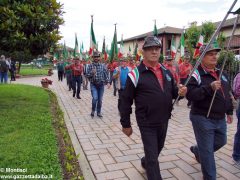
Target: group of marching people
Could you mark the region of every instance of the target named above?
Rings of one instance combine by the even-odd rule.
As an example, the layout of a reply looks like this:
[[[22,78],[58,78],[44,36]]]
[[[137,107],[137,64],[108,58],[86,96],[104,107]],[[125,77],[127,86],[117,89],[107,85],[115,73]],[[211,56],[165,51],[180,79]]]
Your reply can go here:
[[[141,165],[146,171],[148,180],[161,180],[162,178],[159,165],[158,158],[164,146],[165,139],[167,134],[168,123],[173,109],[173,99],[180,99],[185,96],[191,103],[189,116],[191,121],[197,144],[189,147],[189,151],[195,156],[197,162],[201,164],[201,168],[204,180],[216,180],[216,169],[214,153],[225,145],[227,141],[227,123],[231,124],[233,120],[233,97],[229,79],[225,73],[220,76],[220,71],[217,67],[218,54],[222,49],[211,44],[207,47],[205,43],[200,49],[200,54],[205,53],[201,62],[197,68],[193,69],[189,62],[190,57],[184,56],[184,62],[179,65],[179,72],[173,64],[172,58],[166,59],[163,64],[158,62],[161,52],[162,45],[156,36],[150,36],[146,38],[142,48],[144,57],[141,63],[129,73],[125,84],[123,92],[121,92],[121,102],[119,107],[121,116],[120,120],[123,133],[130,137],[133,132],[132,125],[130,119],[130,115],[132,112],[132,104],[135,103],[135,108],[136,120],[139,127],[144,149],[145,156],[141,157]],[[240,136],[239,107],[237,113],[238,120],[237,131],[235,135],[233,149],[233,159],[235,164],[240,168]],[[214,92],[217,92],[210,112],[209,109]],[[239,75],[239,96],[240,94],[240,73]],[[185,83],[186,79],[190,79],[188,83]]]
[[[119,96],[118,103],[118,108],[120,116],[120,122],[122,126],[122,132],[129,137],[133,132],[131,125],[130,116],[132,112],[132,104],[135,103],[135,108],[136,120],[139,127],[144,149],[145,156],[141,157],[141,165],[146,171],[148,180],[162,180],[159,166],[158,157],[163,148],[167,132],[168,124],[173,108],[173,100],[176,99],[186,97],[190,103],[188,105],[191,110],[189,115],[193,128],[197,144],[189,147],[189,151],[194,155],[198,163],[200,163],[204,180],[216,180],[216,169],[214,153],[226,144],[227,140],[227,123],[232,123],[233,119],[233,101],[232,89],[226,74],[219,76],[220,71],[217,67],[217,56],[221,49],[212,45],[208,47],[200,65],[191,73],[193,68],[189,61],[191,57],[186,52],[182,63],[178,65],[175,64],[172,57],[168,56],[165,58],[164,63],[159,63],[160,54],[162,45],[156,36],[148,36],[145,40],[143,46],[143,60],[137,64],[124,58],[119,61],[108,64],[102,63],[99,52],[93,52],[93,62],[91,63],[85,61],[81,62],[77,59],[70,60],[62,67],[62,61],[58,65],[58,71],[59,81],[62,81],[62,70],[65,71],[69,90],[73,89],[73,97],[80,99],[80,89],[82,81],[83,83],[83,89],[88,89],[88,80],[90,83],[90,88],[92,96],[92,104],[91,117],[93,118],[96,112],[98,117],[103,118],[101,111],[103,94],[105,84],[109,89],[112,83],[114,88],[113,96],[116,96],[117,91]],[[237,132],[234,141],[233,161],[240,167],[240,129],[238,120]],[[216,90],[216,95],[210,113],[208,111],[213,95]],[[205,43],[200,50],[200,54],[204,52],[206,45]],[[237,117],[240,118],[240,108],[238,108]],[[240,73],[239,75],[239,98],[240,96]],[[188,84],[184,85],[188,77],[189,81]]]
[[[119,97],[120,97],[123,90],[127,77],[128,73],[138,65],[138,62],[135,62],[131,57],[127,58],[122,58],[118,61],[115,61],[108,63],[102,60],[98,51],[94,51],[92,57],[93,58],[92,62],[77,58],[70,59],[65,62],[60,60],[57,64],[58,81],[63,81],[63,78],[66,77],[66,80],[69,91],[73,91],[73,97],[76,97],[77,99],[81,99],[80,95],[81,89],[88,90],[90,83],[90,88],[92,96],[92,110],[90,115],[93,119],[96,111],[98,117],[102,118],[103,116],[101,112],[102,102],[104,91],[104,85],[107,85],[108,89],[113,84],[113,94],[115,97],[118,91]],[[120,98],[118,99],[119,103],[120,103]]]

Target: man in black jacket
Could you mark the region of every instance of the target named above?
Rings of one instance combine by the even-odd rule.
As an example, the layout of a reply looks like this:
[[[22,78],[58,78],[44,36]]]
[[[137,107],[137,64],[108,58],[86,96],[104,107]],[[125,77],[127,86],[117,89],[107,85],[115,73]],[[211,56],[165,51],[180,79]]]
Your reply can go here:
[[[137,122],[139,127],[144,148],[145,156],[141,160],[142,165],[146,170],[147,176],[149,180],[158,180],[162,179],[159,167],[158,157],[164,145],[168,125],[168,121],[171,115],[172,107],[172,100],[179,95],[185,95],[187,89],[181,85],[179,90],[170,71],[160,64],[158,62],[160,55],[160,50],[162,46],[159,40],[154,36],[150,36],[145,39],[143,46],[143,52],[144,58],[140,65],[131,71],[128,76],[125,88],[122,95],[122,101],[120,105],[120,110],[122,129],[123,133],[129,136],[132,134],[132,129],[130,119],[130,115],[132,112],[133,99],[135,101],[136,111],[135,110]]]
[[[217,62],[217,53],[222,49],[211,44],[208,49],[203,59],[201,64],[198,68],[193,74],[187,86],[188,90],[187,95],[187,99],[191,101],[192,103],[190,114],[190,120],[191,120],[197,144],[196,146],[191,146],[190,148],[191,152],[195,154],[196,159],[201,165],[204,180],[216,180],[216,170],[214,156],[214,152],[218,150],[226,144],[227,137],[226,134],[226,124],[225,115],[227,115],[227,122],[230,123],[232,122],[233,107],[231,98],[230,93],[231,90],[229,81],[225,74],[219,77],[219,69],[216,68]],[[216,90],[216,96],[213,102],[213,105],[208,118],[207,116],[208,110],[215,90]],[[200,50],[201,54],[207,45],[203,45]]]

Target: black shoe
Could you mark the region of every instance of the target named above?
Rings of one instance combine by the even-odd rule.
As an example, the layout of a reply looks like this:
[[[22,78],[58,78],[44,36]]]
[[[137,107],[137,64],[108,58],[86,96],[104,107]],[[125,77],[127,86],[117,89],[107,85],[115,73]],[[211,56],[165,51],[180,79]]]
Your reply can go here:
[[[141,160],[141,164],[142,168],[146,169],[145,162],[145,157],[142,157]]]
[[[79,96],[77,96],[77,99],[81,99],[81,97]]]
[[[94,112],[90,112],[92,113],[90,114],[93,119],[94,116]]]
[[[200,162],[199,156],[195,153],[194,148],[194,146],[191,146],[190,149],[190,151],[194,154],[195,158],[196,159],[199,164]]]
[[[101,113],[97,113],[97,115],[100,119],[101,118],[103,117]]]
[[[73,92],[73,97],[75,97],[75,92]]]

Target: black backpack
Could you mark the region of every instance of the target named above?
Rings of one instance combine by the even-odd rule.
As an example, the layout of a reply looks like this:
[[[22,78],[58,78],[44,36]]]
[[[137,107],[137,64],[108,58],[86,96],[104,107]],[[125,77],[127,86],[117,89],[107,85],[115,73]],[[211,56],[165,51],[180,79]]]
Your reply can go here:
[[[4,72],[3,73],[8,71],[9,68],[6,62],[7,61],[0,61],[0,72]]]

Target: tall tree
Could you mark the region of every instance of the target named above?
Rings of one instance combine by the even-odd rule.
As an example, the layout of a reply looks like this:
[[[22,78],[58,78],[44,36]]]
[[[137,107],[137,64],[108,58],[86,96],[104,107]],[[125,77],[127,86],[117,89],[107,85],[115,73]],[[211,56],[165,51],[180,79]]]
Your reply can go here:
[[[202,33],[204,37],[204,42],[209,42],[210,39],[216,28],[215,24],[211,22],[207,21],[203,23],[202,22],[202,26],[201,30],[202,28]]]
[[[2,0],[0,3],[0,20],[1,24],[0,29],[0,49],[13,56],[17,54],[24,54],[24,57],[19,57],[25,59],[19,59],[17,56],[15,60],[20,60],[29,61],[33,57],[44,54],[49,51],[51,47],[55,47],[57,43],[61,38],[58,30],[60,25],[64,23],[62,16],[64,11],[62,11],[63,5],[59,3],[55,0],[41,0],[43,1],[35,0],[30,1],[8,0]]]

